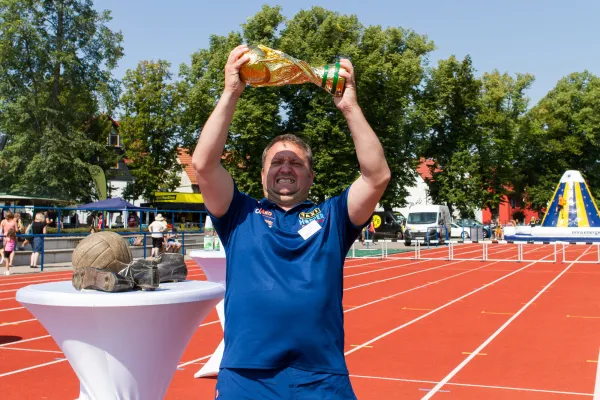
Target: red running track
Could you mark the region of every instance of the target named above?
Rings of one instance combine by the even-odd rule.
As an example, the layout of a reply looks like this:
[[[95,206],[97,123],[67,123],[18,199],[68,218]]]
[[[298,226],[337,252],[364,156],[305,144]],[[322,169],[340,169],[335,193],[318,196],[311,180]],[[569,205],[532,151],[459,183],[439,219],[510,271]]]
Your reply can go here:
[[[346,355],[353,385],[359,399],[587,399],[595,400],[594,391],[600,391],[597,374],[600,338],[600,264],[580,262],[598,260],[597,246],[570,246],[565,250],[567,263],[488,261],[407,260],[391,257],[387,259],[353,259],[346,262],[344,300],[346,339]],[[14,298],[17,289],[31,284],[70,279],[70,272],[47,272],[0,278],[0,391],[3,399],[75,399],[79,391],[78,381],[61,351],[44,329]],[[194,379],[193,375],[208,358],[223,336],[215,311],[200,326],[186,349],[169,388],[166,399],[213,398],[215,379]],[[523,247],[524,259],[553,260],[553,247],[529,245]],[[515,247],[503,245],[489,246],[489,257],[496,259],[517,259]],[[455,246],[455,258],[482,258],[478,245]],[[204,279],[201,269],[189,262],[190,279]],[[427,250],[427,257],[442,258],[448,253],[445,248]]]

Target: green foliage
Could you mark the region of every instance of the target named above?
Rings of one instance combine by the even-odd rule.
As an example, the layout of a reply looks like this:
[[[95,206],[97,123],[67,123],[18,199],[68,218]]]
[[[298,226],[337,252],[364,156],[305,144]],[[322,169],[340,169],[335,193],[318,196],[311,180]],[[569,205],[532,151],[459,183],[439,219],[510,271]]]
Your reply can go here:
[[[182,86],[187,96],[184,111],[185,130],[193,133],[186,137],[187,146],[194,147],[200,130],[216,103],[223,87],[223,67],[232,48],[241,43],[260,44],[279,49],[292,56],[316,66],[334,62],[339,57],[349,57],[355,66],[359,101],[367,118],[382,142],[392,173],[392,180],[382,200],[386,206],[403,204],[407,186],[413,183],[417,140],[414,100],[423,76],[425,56],[433,50],[433,44],[425,37],[400,28],[363,27],[355,16],[346,16],[318,7],[300,11],[288,22],[282,17],[280,7],[263,6],[262,10],[243,24],[243,33],[230,33],[228,37],[212,36],[209,50],[201,50],[193,55],[191,65],[181,67]],[[234,177],[240,189],[256,197],[262,197],[260,178],[262,150],[271,139],[284,132],[293,133],[303,138],[311,145],[314,154],[316,179],[309,196],[318,201],[339,193],[357,178],[359,169],[352,140],[345,119],[335,107],[330,95],[314,85],[288,85],[280,88],[247,88],[240,99],[231,127],[223,163]]]
[[[112,79],[110,71],[122,55],[121,34],[110,31],[105,25],[111,19],[108,11],[97,13],[88,0],[54,1],[31,0],[27,1],[0,0],[0,112],[0,129],[8,134],[8,144],[0,156],[3,172],[0,176],[0,186],[12,192],[77,200],[89,200],[92,193],[91,179],[87,171],[90,163],[106,165],[106,138],[92,128],[90,122],[99,115],[102,106],[108,112],[114,105],[114,95],[118,90],[118,84]]]
[[[170,83],[171,75],[169,71],[170,63],[160,60],[156,62],[150,61],[141,61],[135,70],[127,70],[123,83],[125,90],[121,100],[124,111],[120,119],[121,135],[126,152],[126,157],[131,161],[128,165],[130,172],[135,178],[135,182],[128,185],[123,193],[125,198],[137,198],[142,195],[148,199],[152,199],[156,190],[169,191],[179,186],[180,178],[177,173],[183,169],[177,162],[177,151],[179,144],[180,123],[179,106],[181,99],[178,84]]]
[[[546,208],[563,173],[567,170],[580,170],[597,200],[600,195],[600,163],[598,162],[600,153],[600,78],[586,71],[581,73],[574,73],[560,80],[557,84],[528,114],[522,124],[519,139],[522,150],[517,159],[519,169],[522,173],[521,179],[522,185],[526,190],[528,198],[534,208],[539,210]]]

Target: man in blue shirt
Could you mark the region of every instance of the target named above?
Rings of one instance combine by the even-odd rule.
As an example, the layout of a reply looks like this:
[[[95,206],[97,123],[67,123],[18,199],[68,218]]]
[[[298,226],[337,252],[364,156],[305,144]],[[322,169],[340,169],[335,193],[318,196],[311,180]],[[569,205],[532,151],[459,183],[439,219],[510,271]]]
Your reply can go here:
[[[353,138],[360,167],[360,177],[342,194],[317,205],[307,200],[314,177],[311,148],[294,135],[281,135],[274,139],[263,152],[262,186],[265,197],[260,202],[240,192],[229,174],[220,163],[230,124],[239,98],[245,86],[239,75],[239,68],[249,60],[247,46],[241,44],[230,53],[225,69],[225,89],[215,109],[205,124],[193,156],[193,164],[206,207],[227,253],[225,309],[225,348],[217,384],[216,399],[355,399],[344,357],[344,343],[342,297],[343,266],[346,254],[362,228],[369,220],[390,179],[390,173],[381,144],[366,120],[357,102],[353,67],[349,60],[342,59],[340,75],[346,79],[344,95],[333,100],[346,119]]]

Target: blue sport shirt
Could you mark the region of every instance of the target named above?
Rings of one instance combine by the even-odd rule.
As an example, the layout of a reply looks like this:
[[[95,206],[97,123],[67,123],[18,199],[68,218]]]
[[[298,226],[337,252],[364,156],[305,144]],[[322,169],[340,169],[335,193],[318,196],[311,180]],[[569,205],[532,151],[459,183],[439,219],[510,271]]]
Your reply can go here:
[[[354,225],[349,219],[347,203],[348,189],[340,196],[333,197],[318,205],[308,201],[297,205],[287,212],[267,199],[258,201],[240,192],[234,184],[234,194],[229,210],[220,218],[212,217],[214,226],[226,250],[225,347],[221,368],[239,368],[272,369],[290,366],[309,371],[348,374],[344,356],[344,341],[342,300],[343,294],[343,266],[346,254],[362,228]],[[310,228],[321,228],[311,234],[303,230],[304,238],[299,231],[311,223]]]

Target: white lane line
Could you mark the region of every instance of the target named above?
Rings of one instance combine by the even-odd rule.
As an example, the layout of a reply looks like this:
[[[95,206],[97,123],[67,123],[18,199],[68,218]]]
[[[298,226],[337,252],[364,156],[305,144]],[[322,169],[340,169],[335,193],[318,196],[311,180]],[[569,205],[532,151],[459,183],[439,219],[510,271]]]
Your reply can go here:
[[[13,325],[17,325],[23,323],[35,321],[37,321],[38,320],[34,318],[32,319],[23,320],[19,321],[11,322],[0,323],[0,327],[4,326]]]
[[[48,282],[63,281],[70,280],[70,278],[66,277],[65,278],[57,279],[42,279],[36,280],[20,281],[16,281],[8,283],[0,283],[0,286],[11,286],[18,285],[27,286],[31,284],[47,283]]]
[[[51,337],[51,335],[45,335],[43,336],[35,337],[27,339],[20,340],[18,341],[1,344],[0,343],[0,348],[16,344],[19,344],[32,341],[38,340]]]
[[[30,370],[39,368],[63,362],[67,360],[68,359],[64,358],[62,359],[61,359],[42,364],[40,364],[25,368],[19,370],[11,371],[6,373],[0,374],[0,378],[7,376],[13,375],[18,373],[28,371]]]
[[[581,256],[571,263],[542,289],[528,302],[499,328],[485,341],[456,367],[432,389],[421,399],[423,400],[428,400],[462,369],[495,338],[519,316],[553,284],[572,267],[578,259],[582,257],[587,253],[587,249]]]
[[[61,351],[45,350],[35,349],[17,348],[9,347],[0,348],[3,350],[13,350],[24,351],[35,352],[48,353],[52,353],[63,354],[63,352]]]
[[[16,298],[14,297],[10,297],[8,298],[0,298],[0,301],[12,300],[16,300]]]
[[[491,266],[497,262],[495,262],[488,264],[475,269],[470,269],[463,272],[440,279],[436,281],[429,282],[423,285],[414,287],[410,289],[387,296],[349,309],[343,311],[345,313],[359,309],[364,307],[370,305],[393,298],[406,293],[412,292],[412,291],[430,286],[446,280],[454,278],[458,276],[479,270]]]
[[[206,323],[199,325],[199,327],[207,326],[210,325],[215,324],[220,322],[221,321],[218,320],[214,321]]]
[[[521,268],[499,278],[476,289],[445,304],[408,322],[382,334],[362,344],[357,347],[345,352],[346,356],[352,353],[385,337],[417,322],[439,311],[476,293],[519,272],[528,268],[537,262],[532,262]]]
[[[446,384],[450,386],[472,387],[476,388],[495,389],[518,391],[543,393],[579,396],[584,396],[588,397],[593,395],[589,393],[559,391],[539,389],[515,387],[511,387],[488,385],[472,384],[451,382]],[[373,376],[368,376],[351,374],[350,377],[355,378],[373,379],[416,383],[435,384],[439,383],[436,381],[420,380],[396,378]]]
[[[197,362],[211,357],[212,355],[211,353],[210,355],[204,356],[197,359],[186,362],[183,363],[178,365],[177,368],[181,368],[188,365],[193,364]]]
[[[593,400],[600,400],[600,362],[598,362],[598,364],[596,374],[595,388],[593,398]],[[600,352],[599,355],[598,360],[600,360]]]
[[[0,308],[0,312],[11,311],[15,310],[24,309],[24,307],[15,307],[17,308],[1,309]]]

